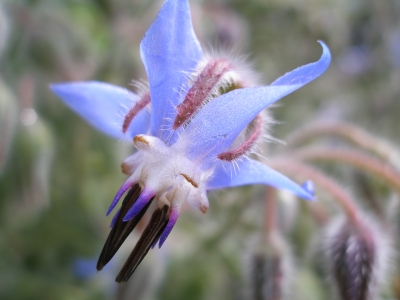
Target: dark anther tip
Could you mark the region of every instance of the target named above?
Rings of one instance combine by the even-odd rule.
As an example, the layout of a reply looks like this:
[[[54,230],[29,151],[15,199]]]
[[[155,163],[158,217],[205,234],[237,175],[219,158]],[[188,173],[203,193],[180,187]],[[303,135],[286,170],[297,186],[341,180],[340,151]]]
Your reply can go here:
[[[116,278],[116,282],[120,283],[125,282],[129,279],[141,262],[148,252],[152,246],[160,237],[165,228],[168,223],[169,217],[169,205],[165,205],[161,208],[157,208],[154,212],[151,219],[140,238],[121,270]]]
[[[142,210],[142,211],[133,218],[127,222],[123,222],[123,217],[137,200],[141,193],[141,187],[137,184],[130,189],[128,193],[125,197],[121,207],[120,211],[114,224],[108,236],[98,260],[97,265],[97,269],[98,271],[102,270],[105,265],[109,262],[118,250],[128,236],[136,226],[151,204],[153,199],[150,200]]]

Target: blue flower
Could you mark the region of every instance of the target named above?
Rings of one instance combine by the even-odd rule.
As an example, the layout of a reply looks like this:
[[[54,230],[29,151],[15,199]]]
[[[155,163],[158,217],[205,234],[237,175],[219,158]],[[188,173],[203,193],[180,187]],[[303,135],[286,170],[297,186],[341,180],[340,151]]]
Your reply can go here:
[[[122,196],[127,192],[119,212],[115,215],[110,233],[96,267],[100,270],[110,260],[154,200],[158,204],[149,224],[117,278],[118,283],[127,280],[152,246],[158,242],[161,247],[177,220],[181,206],[185,200],[205,213],[208,207],[207,191],[250,184],[263,184],[290,191],[304,199],[313,199],[313,193],[307,184],[300,186],[281,174],[254,160],[248,156],[264,133],[265,121],[262,111],[271,104],[320,76],[330,64],[331,57],[328,47],[322,42],[323,53],[318,61],[298,68],[277,79],[267,87],[254,84],[249,70],[243,65],[223,56],[210,57],[204,54],[193,31],[187,0],[166,0],[158,15],[146,33],[140,45],[140,53],[148,75],[149,87],[136,94],[123,88],[100,82],[79,82],[52,84],[51,88],[66,104],[99,130],[118,139],[132,140],[138,151],[126,159],[122,165],[124,172],[131,175],[117,193],[107,214],[114,208]]]

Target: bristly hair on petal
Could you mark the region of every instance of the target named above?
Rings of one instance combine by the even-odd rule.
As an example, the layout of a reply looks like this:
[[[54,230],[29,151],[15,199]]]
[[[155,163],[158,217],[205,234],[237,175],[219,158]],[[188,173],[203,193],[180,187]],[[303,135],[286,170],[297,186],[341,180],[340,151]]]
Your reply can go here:
[[[188,87],[184,92],[183,101],[176,106],[177,113],[171,129],[176,130],[182,125],[184,129],[188,125],[202,107],[212,100],[223,94],[225,94],[233,90],[248,87],[253,87],[259,85],[259,77],[257,73],[253,71],[250,65],[246,60],[245,56],[240,56],[232,51],[220,51],[213,54],[204,54],[202,59],[193,72],[186,74],[188,78]]]
[[[149,91],[149,85],[148,81],[141,79],[143,80],[132,80],[130,84],[131,87],[133,87],[137,95],[141,97]]]
[[[272,137],[269,134],[270,126],[275,123],[269,113],[266,109],[258,114],[255,119],[248,124],[242,131],[234,141],[230,147],[228,151],[222,152],[217,155],[218,159],[229,162],[237,160],[244,157],[248,157],[252,154],[258,156],[263,157],[260,145],[261,143],[266,142],[274,141]]]
[[[150,110],[149,111],[151,100],[150,93],[148,83],[144,81],[132,81],[131,85],[136,87],[137,92],[135,93],[139,96],[139,100],[129,107],[128,106],[127,110],[124,115],[122,126],[122,133],[126,134],[134,118],[143,110],[147,108],[149,114]]]
[[[254,67],[255,63],[251,60],[250,60],[248,55],[243,54],[240,49],[234,47],[230,49],[211,47],[211,46],[207,49],[203,49],[203,56],[196,69],[193,75],[195,76],[199,71],[203,69],[206,63],[212,59],[216,60],[220,59],[224,59],[230,62],[232,66],[232,71],[225,76],[225,80],[223,88],[225,84],[226,90],[229,90],[229,84],[233,82],[238,84],[241,87],[253,87],[262,85],[262,75],[258,72],[255,71]]]

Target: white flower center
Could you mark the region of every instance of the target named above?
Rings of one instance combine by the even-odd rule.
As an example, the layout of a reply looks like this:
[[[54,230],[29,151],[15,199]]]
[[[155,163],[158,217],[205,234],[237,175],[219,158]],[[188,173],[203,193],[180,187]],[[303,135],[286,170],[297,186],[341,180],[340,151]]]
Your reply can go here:
[[[206,176],[195,163],[187,158],[176,148],[167,146],[163,141],[156,137],[145,135],[138,135],[134,137],[134,144],[139,151],[125,161],[123,167],[134,170],[130,179],[140,184],[144,190],[154,193],[156,199],[171,206],[181,206],[184,201],[188,199],[189,203],[205,212],[208,207],[204,181]]]

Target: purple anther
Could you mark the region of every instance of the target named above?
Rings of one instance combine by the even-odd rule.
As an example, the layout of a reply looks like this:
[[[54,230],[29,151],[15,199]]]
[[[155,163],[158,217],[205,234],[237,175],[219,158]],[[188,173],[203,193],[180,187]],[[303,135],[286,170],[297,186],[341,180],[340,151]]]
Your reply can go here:
[[[120,209],[118,209],[118,210],[113,217],[111,222],[110,224],[110,228],[113,228],[118,217],[120,212]]]
[[[116,205],[117,205],[120,199],[127,190],[131,188],[134,184],[136,182],[132,182],[134,181],[128,179],[120,188],[116,194],[106,214],[106,216],[108,216]]]
[[[171,231],[176,223],[179,216],[179,209],[173,207],[171,210],[168,223],[167,224],[160,238],[159,244],[159,248],[161,248]]]
[[[123,218],[124,223],[125,222],[128,221],[138,214],[145,206],[149,201],[149,200],[155,196],[155,192],[147,190],[143,190],[143,191],[136,202],[134,204],[125,215]]]

